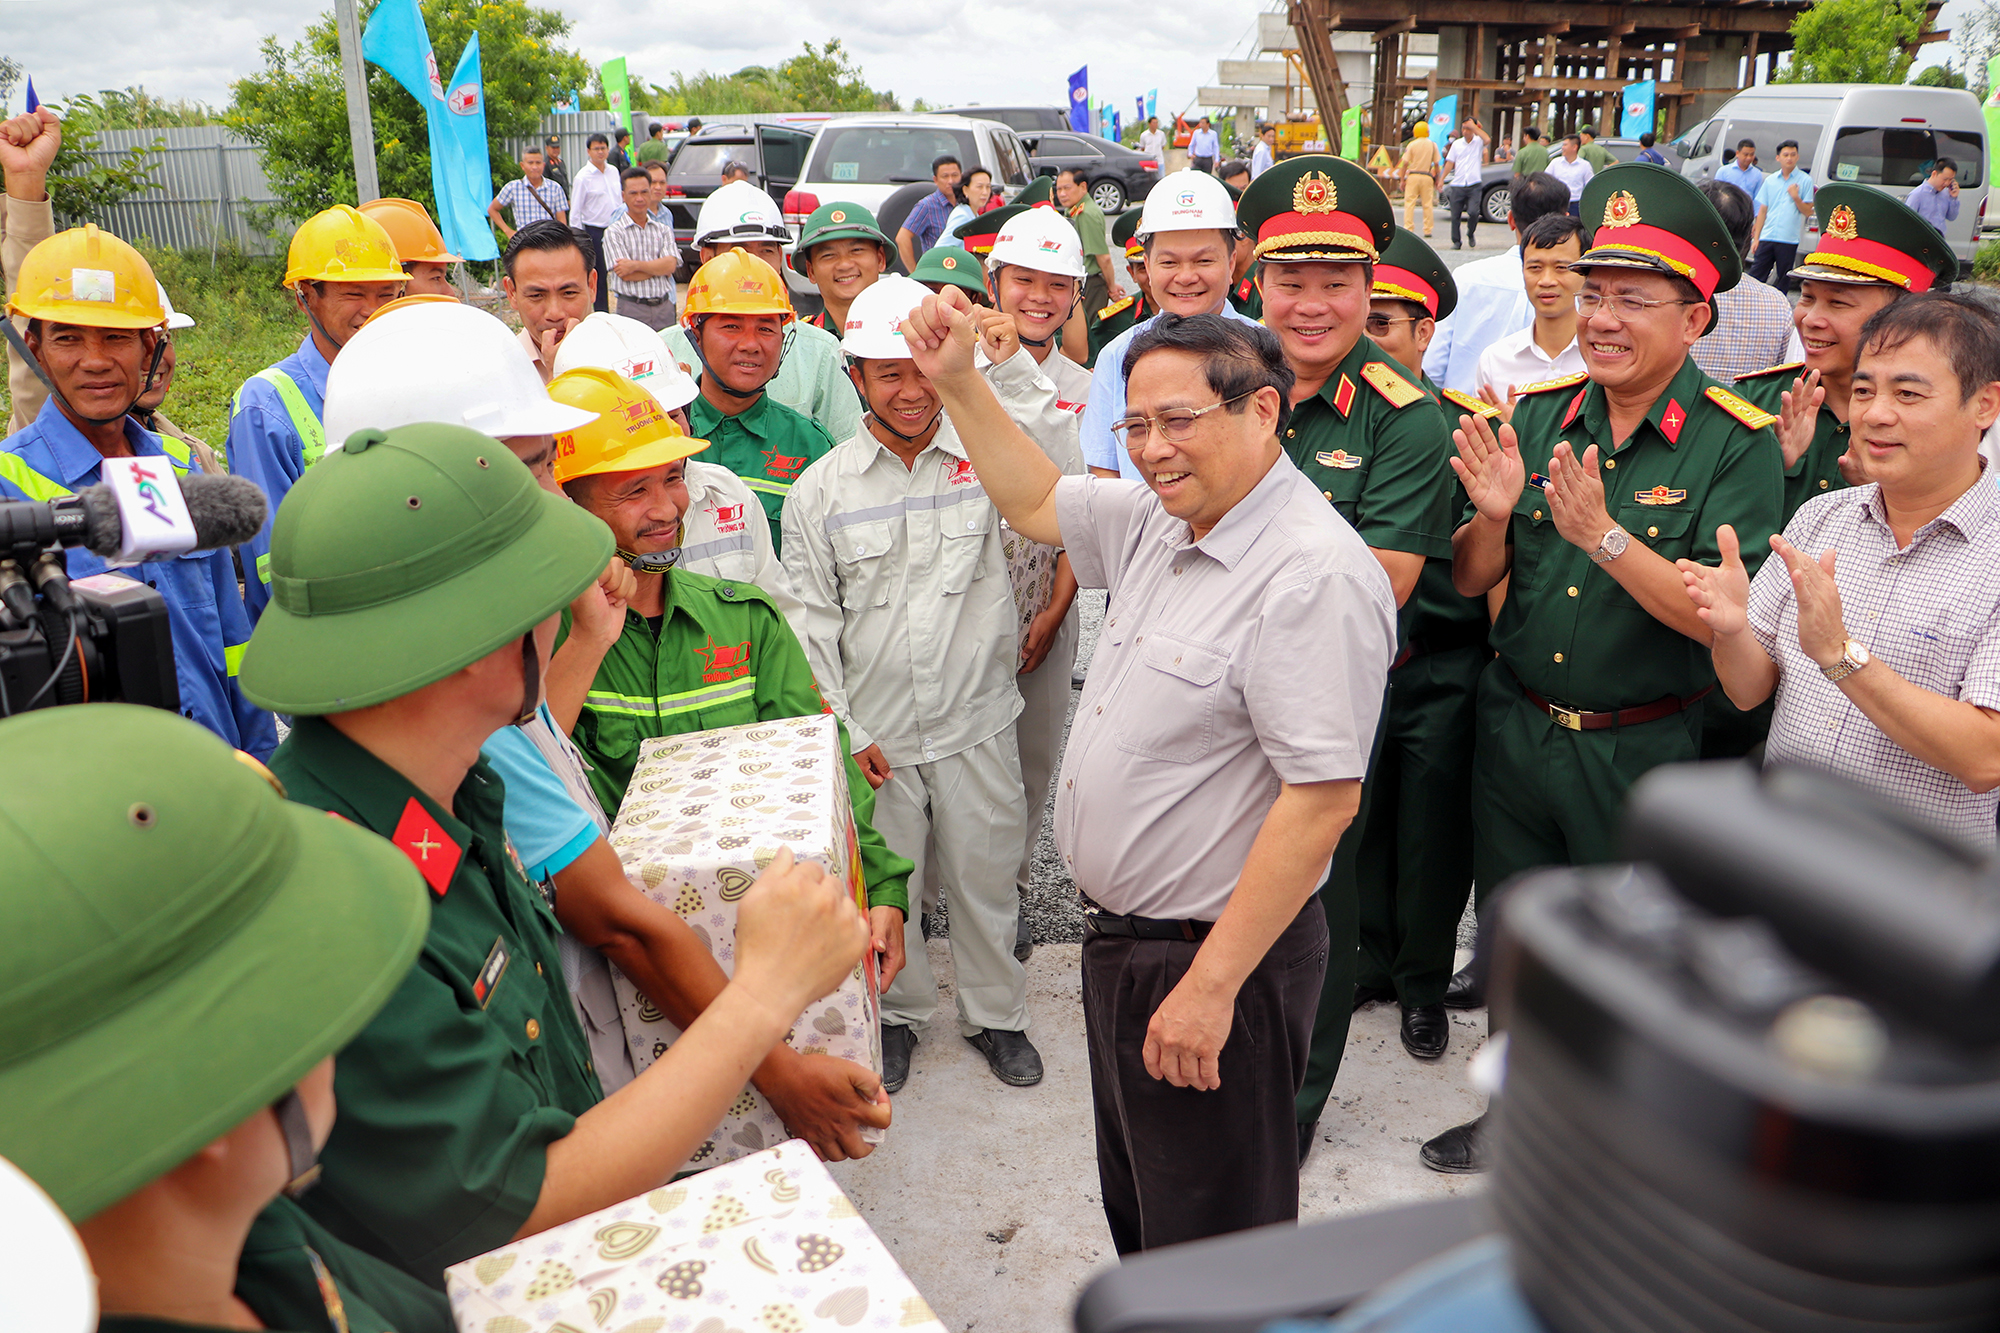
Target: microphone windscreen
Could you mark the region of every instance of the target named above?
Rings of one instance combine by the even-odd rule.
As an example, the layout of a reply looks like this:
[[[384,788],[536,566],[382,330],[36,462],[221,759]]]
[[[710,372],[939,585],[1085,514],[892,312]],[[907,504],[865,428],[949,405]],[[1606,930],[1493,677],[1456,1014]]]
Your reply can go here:
[[[181,489],[196,532],[198,550],[239,545],[254,538],[263,526],[268,510],[266,495],[256,483],[241,477],[195,473],[180,477]]]

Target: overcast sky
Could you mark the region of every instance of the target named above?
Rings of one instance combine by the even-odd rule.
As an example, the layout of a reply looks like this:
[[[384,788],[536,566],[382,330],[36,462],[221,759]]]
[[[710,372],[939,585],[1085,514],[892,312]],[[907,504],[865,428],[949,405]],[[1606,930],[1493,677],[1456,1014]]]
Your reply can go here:
[[[1217,58],[1241,53],[1263,0],[1202,0],[1194,6],[1125,0],[1079,5],[1039,0],[924,0],[896,5],[865,0],[728,0],[716,4],[599,0],[540,0],[572,18],[571,44],[595,64],[625,54],[633,71],[660,82],[675,71],[728,73],[750,64],[774,64],[812,42],[838,36],[855,55],[873,86],[891,88],[903,101],[1064,104],[1069,72],[1088,63],[1094,100],[1111,100],[1129,119],[1134,97],[1156,87],[1163,112],[1190,104],[1198,86],[1215,82]],[[331,0],[0,0],[0,52],[23,63],[45,100],[76,92],[142,83],[154,95],[226,104],[231,81],[258,68],[258,44],[266,33],[292,43]]]

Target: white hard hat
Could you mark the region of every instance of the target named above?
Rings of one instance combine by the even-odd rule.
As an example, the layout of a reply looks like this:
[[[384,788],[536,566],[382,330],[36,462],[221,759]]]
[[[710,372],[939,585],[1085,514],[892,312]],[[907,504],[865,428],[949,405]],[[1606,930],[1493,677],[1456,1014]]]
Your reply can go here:
[[[98,1326],[98,1308],[96,1282],[84,1248],[65,1215],[34,1182],[10,1162],[0,1158],[0,1328],[34,1330],[40,1333],[89,1333]]]
[[[495,438],[560,434],[595,419],[595,414],[551,400],[529,354],[502,321],[475,307],[448,300],[423,302],[381,312],[345,343],[328,374],[322,423],[332,450],[358,429],[388,429],[419,422],[460,424]]]
[[[693,235],[696,246],[765,241],[787,242],[790,238],[777,204],[768,193],[747,181],[733,181],[718,188],[702,202]]]
[[[173,306],[163,285],[155,279],[159,302],[166,315],[164,326],[168,331],[193,327],[196,322],[192,317],[177,311]]]
[[[670,410],[690,404],[699,393],[695,380],[681,368],[661,335],[636,319],[605,312],[593,312],[572,329],[559,344],[552,369],[555,376],[580,367],[594,367],[615,372],[644,387],[663,407]]]
[[[989,271],[1005,264],[1013,264],[1058,275],[1081,279],[1086,275],[1083,252],[1076,229],[1051,209],[1029,208],[1008,221],[999,232],[985,261]]]
[[[842,352],[853,357],[879,359],[905,359],[910,356],[901,328],[902,321],[932,293],[928,287],[905,275],[886,275],[862,291],[849,307],[841,343]]]
[[[1165,232],[1215,229],[1232,230],[1237,227],[1236,211],[1227,189],[1216,177],[1196,170],[1182,170],[1163,177],[1146,196],[1137,233],[1143,237]]]

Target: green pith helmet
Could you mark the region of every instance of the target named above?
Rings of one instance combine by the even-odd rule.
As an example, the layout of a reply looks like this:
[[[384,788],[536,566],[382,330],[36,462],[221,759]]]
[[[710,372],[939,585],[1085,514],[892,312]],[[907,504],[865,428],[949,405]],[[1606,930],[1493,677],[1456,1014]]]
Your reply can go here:
[[[1011,203],[1025,205],[1046,204],[1053,205],[1055,201],[1055,177],[1051,175],[1038,175],[1012,199]]]
[[[1143,215],[1141,209],[1133,208],[1121,213],[1112,223],[1110,233],[1111,244],[1125,253],[1128,258],[1135,254],[1143,255],[1143,245],[1137,241],[1137,233]]]
[[[1920,293],[1936,286],[1948,287],[1958,278],[1959,262],[1949,242],[1927,221],[1899,199],[1864,186],[1836,183],[1821,188],[1814,201],[1820,233],[1816,249],[1802,258],[1788,276],[1819,281],[1892,286]]]
[[[167,711],[119,704],[90,704],[27,713],[0,723],[0,769],[34,779],[0,784],[0,988],[9,1014],[0,1036],[0,1149],[79,1223],[164,1174],[296,1085],[316,1064],[349,1042],[394,992],[423,944],[429,924],[428,893],[412,863],[387,840],[282,797],[269,774],[197,725]]]
[[[1688,279],[1710,305],[1709,330],[1720,314],[1712,299],[1717,292],[1732,289],[1743,275],[1741,255],[1719,213],[1694,184],[1670,169],[1644,162],[1613,165],[1594,175],[1586,185],[1580,202],[1584,253],[1571,267],[1580,270],[1602,267],[1640,269]]]
[[[1390,242],[1395,226],[1393,209],[1378,183],[1359,165],[1330,155],[1306,155],[1286,160],[1266,170],[1243,193],[1236,209],[1239,227],[1255,239],[1255,257],[1264,262],[1373,262]]]
[[[950,233],[959,240],[967,251],[981,257],[989,253],[1001,229],[1013,218],[1026,211],[1030,204],[1011,204],[975,216]]]
[[[288,496],[273,524],[270,559],[272,597],[247,648],[239,679],[244,693],[259,705],[290,714],[315,715],[355,709],[409,694],[491,653],[558,612],[602,574],[615,549],[612,534],[602,522],[561,496],[547,492],[504,444],[461,426],[422,424],[358,432],[306,473]]]
[[[1383,250],[1374,270],[1372,297],[1410,300],[1424,307],[1433,319],[1443,319],[1455,309],[1457,298],[1456,285],[1447,267],[1432,248],[1413,232],[1397,226],[1389,245]]]
[[[989,298],[980,260],[965,249],[948,245],[935,247],[923,253],[910,277],[917,282],[955,285],[975,294],[983,301]]]
[[[881,231],[873,212],[857,204],[836,201],[821,205],[807,218],[794,251],[795,266],[802,270],[810,261],[812,247],[820,243],[840,239],[863,239],[875,242],[888,250],[892,244]]]

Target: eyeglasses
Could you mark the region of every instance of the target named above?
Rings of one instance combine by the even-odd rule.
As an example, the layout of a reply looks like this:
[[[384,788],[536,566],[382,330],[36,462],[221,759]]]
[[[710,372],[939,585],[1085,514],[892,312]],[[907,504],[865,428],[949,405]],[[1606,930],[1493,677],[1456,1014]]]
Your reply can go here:
[[[1421,317],[1393,317],[1384,315],[1372,314],[1367,317],[1364,325],[1366,332],[1372,336],[1387,334],[1393,325],[1406,322],[1415,324]]]
[[[1198,419],[1207,414],[1253,395],[1256,389],[1199,409],[1172,408],[1155,416],[1136,416],[1123,418],[1111,424],[1112,432],[1123,436],[1128,452],[1143,447],[1149,432],[1155,430],[1167,441],[1177,443],[1186,441],[1193,435]]]
[[[1579,293],[1573,300],[1579,316],[1586,318],[1594,317],[1602,309],[1606,309],[1618,320],[1627,321],[1637,318],[1646,311],[1656,307],[1674,305],[1699,305],[1707,302],[1681,299],[1665,299],[1651,300],[1627,295],[1605,296],[1587,291]]]

